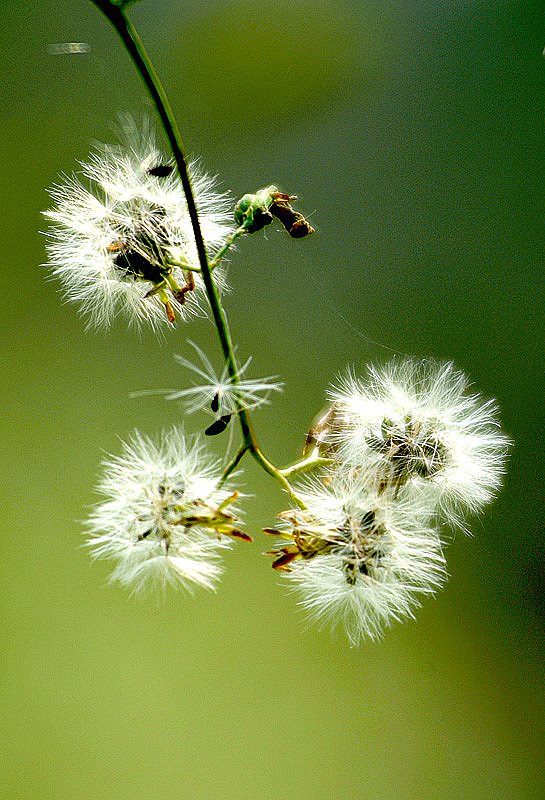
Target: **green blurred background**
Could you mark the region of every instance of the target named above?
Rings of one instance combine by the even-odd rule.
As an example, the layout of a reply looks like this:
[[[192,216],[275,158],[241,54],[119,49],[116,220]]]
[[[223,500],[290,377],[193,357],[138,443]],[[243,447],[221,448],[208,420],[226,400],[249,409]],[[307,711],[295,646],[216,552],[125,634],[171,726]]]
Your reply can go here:
[[[107,585],[108,564],[92,564],[81,546],[81,528],[102,457],[136,426],[150,434],[180,419],[181,409],[159,397],[129,398],[131,390],[181,386],[188,376],[171,359],[189,337],[217,355],[213,327],[202,319],[168,334],[164,340],[127,333],[119,323],[109,334],[86,333],[74,306],[65,305],[39,265],[44,260],[45,188],[87,154],[91,139],[109,140],[116,112],[145,113],[150,104],[113,32],[89,1],[1,4],[0,116],[3,294],[1,322],[2,403],[1,668],[1,797],[11,800],[217,798],[247,800],[441,800],[545,797],[543,754],[543,316],[544,18],[542,2],[504,0],[371,0],[252,0],[142,0],[131,12],[171,95],[188,148],[237,196],[272,182],[299,196],[318,233],[299,243],[274,230],[243,242],[232,265],[228,309],[241,356],[255,355],[254,376],[280,373],[287,383],[285,395],[256,419],[264,449],[278,464],[292,460],[333,376],[349,364],[386,361],[393,351],[453,359],[486,395],[498,397],[505,429],[515,440],[504,492],[474,527],[475,539],[457,536],[448,550],[450,582],[437,599],[426,602],[416,621],[397,626],[381,642],[350,649],[343,634],[308,628],[302,614],[261,553],[270,543],[257,533],[284,504],[279,490],[249,462],[246,471],[248,527],[258,534],[256,545],[234,548],[219,592],[132,601],[123,590]],[[49,55],[48,45],[69,40],[90,43],[88,55]]]

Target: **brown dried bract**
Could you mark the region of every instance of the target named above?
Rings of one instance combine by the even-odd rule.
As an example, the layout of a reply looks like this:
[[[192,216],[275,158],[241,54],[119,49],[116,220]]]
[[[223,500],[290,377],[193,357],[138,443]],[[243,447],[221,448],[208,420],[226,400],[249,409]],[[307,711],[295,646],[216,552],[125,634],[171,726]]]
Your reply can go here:
[[[262,529],[265,534],[276,536],[280,538],[290,540],[291,543],[275,550],[269,551],[265,554],[275,557],[272,566],[276,570],[289,572],[292,561],[300,559],[309,560],[317,555],[329,553],[336,546],[336,542],[332,540],[327,531],[322,528],[306,513],[290,510],[279,513],[279,518],[288,521],[293,527],[290,531],[271,528]]]

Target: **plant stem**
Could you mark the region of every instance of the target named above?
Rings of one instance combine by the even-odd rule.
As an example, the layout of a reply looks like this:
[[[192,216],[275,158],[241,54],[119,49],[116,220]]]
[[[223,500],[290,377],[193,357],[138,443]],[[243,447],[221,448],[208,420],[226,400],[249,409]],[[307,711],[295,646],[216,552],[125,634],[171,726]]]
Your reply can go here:
[[[332,459],[330,459],[312,454],[308,457],[285,468],[278,470],[287,479],[297,474],[320,467],[325,467],[334,463]]]
[[[221,478],[218,484],[218,487],[221,487],[225,482],[229,476],[236,468],[249,448],[243,444],[239,449],[231,461],[227,465],[223,471]]]
[[[169,142],[180,176],[192,225],[201,273],[217,330],[229,376],[234,385],[240,384],[240,376],[228,323],[212,274],[212,269],[242,231],[237,228],[211,265],[208,259],[190,179],[184,145],[171,107],[164,89],[136,30],[126,15],[123,5],[116,4],[113,0],[91,0],[112,24],[122,41],[153,100]],[[286,477],[265,458],[258,446],[249,413],[242,405],[238,405],[237,412],[242,434],[243,444],[232,463],[233,470],[248,450],[264,470],[278,481],[294,501],[301,505],[301,501],[297,499]]]
[[[226,243],[219,249],[210,265],[210,269],[213,270],[220,262],[223,257],[230,248],[239,237],[245,233],[246,233],[246,229],[242,226],[241,226],[232,234],[228,237]]]
[[[283,475],[281,470],[277,469],[264,455],[258,447],[253,452],[254,458],[266,472],[277,480],[281,484],[291,500],[300,508],[305,509],[306,507],[305,503],[298,496],[293,489],[287,478]]]

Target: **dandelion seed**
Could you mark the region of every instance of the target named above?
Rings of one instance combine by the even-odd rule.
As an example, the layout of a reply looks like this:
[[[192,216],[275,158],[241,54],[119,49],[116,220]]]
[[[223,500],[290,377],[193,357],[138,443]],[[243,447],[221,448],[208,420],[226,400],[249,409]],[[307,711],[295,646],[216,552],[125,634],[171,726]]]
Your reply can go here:
[[[467,393],[468,379],[451,364],[426,361],[393,361],[382,369],[370,367],[367,379],[359,379],[350,373],[328,393],[332,404],[320,435],[322,441],[335,451],[341,461],[372,476],[382,491],[400,492],[406,487],[420,492],[429,491],[435,495],[439,509],[450,521],[460,524],[462,511],[477,511],[490,501],[501,483],[509,441],[499,428],[497,407],[493,401],[483,401],[479,395]]]
[[[111,579],[139,591],[150,583],[163,587],[168,584],[179,585],[191,591],[193,584],[212,590],[221,575],[220,555],[232,539],[252,540],[241,530],[233,510],[238,494],[224,487],[218,488],[220,473],[216,464],[208,459],[198,441],[188,441],[178,429],[164,432],[158,444],[138,432],[123,447],[122,455],[105,460],[103,477],[98,486],[98,492],[105,498],[96,505],[87,521],[89,536],[87,544],[95,557],[113,560],[116,565]]]
[[[148,323],[153,327],[201,312],[199,301],[204,295],[203,280],[189,269],[199,265],[191,222],[181,182],[173,166],[157,148],[153,127],[146,121],[141,131],[129,116],[122,120],[119,145],[97,145],[87,162],[81,162],[81,173],[64,179],[49,191],[56,205],[44,214],[53,224],[48,233],[48,264],[54,276],[60,279],[66,298],[79,304],[81,312],[94,327],[109,326],[117,314],[125,314],[131,324]],[[201,173],[194,163],[190,170],[204,240],[211,255],[224,244],[232,228],[228,198],[215,191],[212,179]],[[220,288],[224,282],[224,275],[219,267],[214,274]]]
[[[183,400],[187,413],[193,413],[199,410],[210,410],[217,418],[226,417],[236,412],[240,406],[246,409],[253,409],[269,403],[270,393],[282,391],[284,384],[277,380],[277,376],[271,376],[255,379],[246,379],[242,377],[250,365],[251,357],[239,368],[241,380],[234,384],[226,366],[218,377],[213,366],[204,352],[194,343],[189,341],[200,360],[201,365],[195,364],[183,356],[175,355],[175,360],[182,366],[196,374],[204,382],[181,390],[170,392],[166,398],[172,400]]]

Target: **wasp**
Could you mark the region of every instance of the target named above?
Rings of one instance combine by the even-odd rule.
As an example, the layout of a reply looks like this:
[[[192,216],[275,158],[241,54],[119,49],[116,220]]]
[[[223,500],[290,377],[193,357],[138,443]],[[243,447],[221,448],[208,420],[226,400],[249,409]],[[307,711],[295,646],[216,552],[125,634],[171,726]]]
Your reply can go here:
[[[195,281],[191,271],[183,272],[186,282],[184,286],[180,286],[173,275],[173,267],[166,258],[164,249],[161,244],[161,237],[167,245],[166,233],[162,236],[164,209],[159,207],[152,212],[151,219],[131,233],[131,243],[121,240],[107,244],[106,251],[112,258],[115,268],[127,279],[146,281],[152,284],[152,288],[146,293],[145,298],[157,295],[163,304],[168,320],[171,324],[175,322],[175,313],[167,292],[181,305],[185,302],[185,295],[195,289]]]

